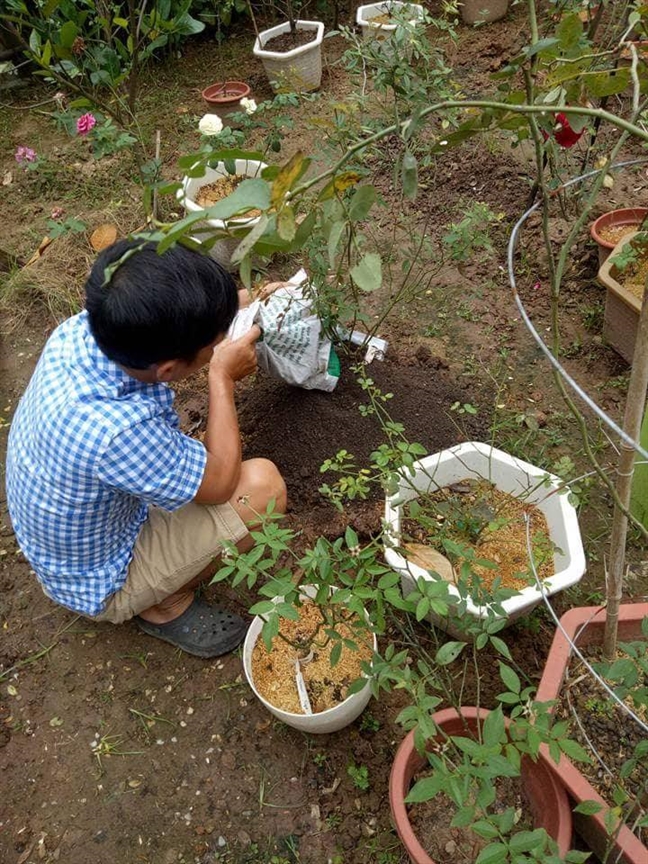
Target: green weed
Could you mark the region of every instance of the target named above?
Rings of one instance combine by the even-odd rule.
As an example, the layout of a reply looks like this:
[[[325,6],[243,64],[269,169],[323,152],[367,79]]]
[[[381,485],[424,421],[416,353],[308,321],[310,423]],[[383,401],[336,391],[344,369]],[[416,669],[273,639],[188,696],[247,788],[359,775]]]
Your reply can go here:
[[[351,778],[355,787],[363,791],[367,791],[369,788],[369,774],[367,766],[363,765],[357,765],[352,762],[347,767],[347,773]]]

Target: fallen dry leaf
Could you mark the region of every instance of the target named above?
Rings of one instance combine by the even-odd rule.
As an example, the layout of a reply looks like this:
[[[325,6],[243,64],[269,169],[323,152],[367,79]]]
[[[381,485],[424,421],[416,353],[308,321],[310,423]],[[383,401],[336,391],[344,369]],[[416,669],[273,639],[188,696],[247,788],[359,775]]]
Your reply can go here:
[[[328,787],[321,790],[321,794],[327,796],[325,795],[330,795],[334,793],[340,784],[341,781],[339,777],[335,777],[331,787]]]
[[[13,175],[12,171],[8,170],[4,173],[2,181],[2,185],[5,186],[11,185],[13,181]]]
[[[30,265],[40,259],[44,252],[53,241],[49,236],[44,237],[35,253],[29,259],[24,266],[26,267]]]
[[[447,582],[456,583],[456,576],[452,565],[448,559],[436,550],[423,544],[415,543],[406,543],[402,546],[406,551],[408,560],[426,570],[436,572]]]
[[[90,243],[95,252],[99,252],[111,245],[117,240],[117,227],[111,223],[104,223],[95,229],[90,238]]]
[[[35,845],[35,841],[32,841],[31,843],[19,857],[17,860],[16,864],[24,864],[28,859],[31,855],[33,849]]]

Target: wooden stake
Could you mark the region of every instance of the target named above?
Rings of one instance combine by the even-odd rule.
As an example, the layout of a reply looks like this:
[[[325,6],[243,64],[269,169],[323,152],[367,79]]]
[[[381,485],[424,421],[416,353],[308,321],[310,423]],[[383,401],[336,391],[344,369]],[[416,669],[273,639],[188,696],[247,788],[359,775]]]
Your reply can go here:
[[[248,0],[247,5],[248,9],[253,25],[254,30],[257,38],[259,40],[259,44],[261,44],[260,35],[255,16],[252,7],[250,0]]]
[[[625,554],[628,520],[625,514],[630,508],[632,482],[635,460],[635,450],[621,441],[617,472],[616,490],[624,511],[619,505],[614,508],[611,532],[609,565],[606,574],[606,594],[607,604],[603,651],[606,660],[613,661],[616,651],[619,607],[622,596],[625,565]],[[625,411],[623,430],[635,441],[639,441],[648,384],[648,283],[644,288],[644,294],[638,326]]]
[[[155,146],[156,176],[157,181],[157,167],[160,159],[161,143],[161,133],[159,129],[156,131]],[[156,222],[158,218],[158,192],[157,187],[153,189],[152,206],[152,221]]]

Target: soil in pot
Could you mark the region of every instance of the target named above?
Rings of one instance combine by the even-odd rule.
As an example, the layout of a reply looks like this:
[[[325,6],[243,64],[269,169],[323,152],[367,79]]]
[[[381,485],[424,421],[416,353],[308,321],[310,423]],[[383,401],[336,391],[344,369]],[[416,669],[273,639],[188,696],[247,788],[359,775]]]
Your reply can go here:
[[[627,821],[628,825],[648,816],[648,792],[645,763],[623,770],[628,776],[622,776],[622,767],[633,755],[636,747],[645,737],[645,733],[601,688],[584,665],[574,658],[556,710],[557,716],[571,722],[571,735],[590,753],[592,744],[601,760],[594,758],[590,763],[578,762],[578,768],[592,786],[611,807],[615,807],[619,800],[639,801],[638,808]],[[585,657],[596,667],[596,661],[601,660],[600,645],[581,648]],[[625,700],[628,707],[644,721],[648,723],[648,711],[645,705],[638,708],[629,695]],[[648,826],[634,831],[640,841],[648,847]],[[648,677],[644,673],[643,680],[638,680],[637,687],[648,687]],[[627,659],[627,655],[618,651],[617,660]],[[613,688],[614,682],[608,682]]]
[[[196,203],[201,207],[207,208],[233,193],[238,186],[243,180],[248,179],[245,175],[232,174],[228,174],[208,184],[201,186],[196,197]],[[253,218],[260,215],[261,211],[255,208],[238,217]]]
[[[370,24],[380,27],[390,25],[392,26],[397,24],[399,22],[394,18],[392,17],[390,13],[386,13],[367,19]]]
[[[409,821],[418,840],[435,864],[474,864],[481,850],[491,842],[477,835],[468,828],[451,827],[451,817],[456,811],[456,806],[447,795],[440,793],[428,801],[407,806]],[[515,831],[533,830],[533,818],[525,796],[521,777],[499,778],[495,779],[496,797],[495,802],[489,810],[494,814],[500,814],[511,807],[516,811]],[[429,771],[423,770],[414,777],[414,782],[431,775]]]
[[[553,548],[544,514],[535,506],[500,490],[485,479],[466,478],[434,492],[421,495],[405,505],[402,529],[402,544],[409,557],[417,563],[415,556],[423,557],[419,546],[431,547],[447,554],[451,564],[459,564],[462,556],[448,550],[447,542],[471,549],[484,564],[471,563],[471,573],[478,577],[481,585],[487,591],[491,590],[495,579],[500,579],[500,587],[521,590],[536,582],[529,565],[526,519],[530,519],[531,542],[536,569],[541,580],[553,575]],[[448,581],[456,581],[456,576],[450,573]]]
[[[641,301],[643,297],[645,283],[648,276],[648,250],[643,241],[641,247],[637,249],[634,245],[634,241],[628,241],[635,249],[636,256],[635,260],[631,261],[621,270],[614,266],[613,271],[614,278],[628,291]],[[610,260],[615,264],[615,258],[619,258],[621,254]],[[624,233],[630,233],[629,230]],[[642,235],[648,237],[648,235]]]
[[[316,29],[295,29],[272,37],[263,44],[263,50],[279,53],[286,53],[316,40],[318,35]]]
[[[624,237],[628,234],[635,232],[638,228],[637,224],[626,224],[624,225],[612,225],[603,227],[599,231],[601,238],[614,246]]]
[[[320,606],[305,600],[299,610],[299,620],[280,619],[279,636],[272,641],[272,650],[268,652],[262,638],[258,639],[252,655],[252,671],[256,689],[270,703],[281,710],[303,715],[297,688],[295,666],[296,660],[311,656],[309,660],[300,664],[302,675],[313,713],[320,713],[344,701],[350,684],[362,676],[362,663],[370,661],[373,654],[371,636],[361,624],[361,633],[356,632],[360,622],[355,614],[346,612],[339,606],[334,607],[336,622],[344,615],[347,623],[336,623],[335,630],[340,637],[354,643],[357,651],[336,639],[328,638],[325,631],[326,627]],[[339,644],[343,644],[338,663],[331,665],[331,652]]]

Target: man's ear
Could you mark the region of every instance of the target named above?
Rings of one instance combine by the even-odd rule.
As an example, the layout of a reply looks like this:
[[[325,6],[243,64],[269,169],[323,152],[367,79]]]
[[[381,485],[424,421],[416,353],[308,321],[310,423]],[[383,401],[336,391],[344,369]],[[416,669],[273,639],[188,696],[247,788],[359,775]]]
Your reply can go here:
[[[173,359],[173,360],[164,361],[155,365],[155,369],[156,381],[167,383],[176,380],[178,372],[178,360]]]

